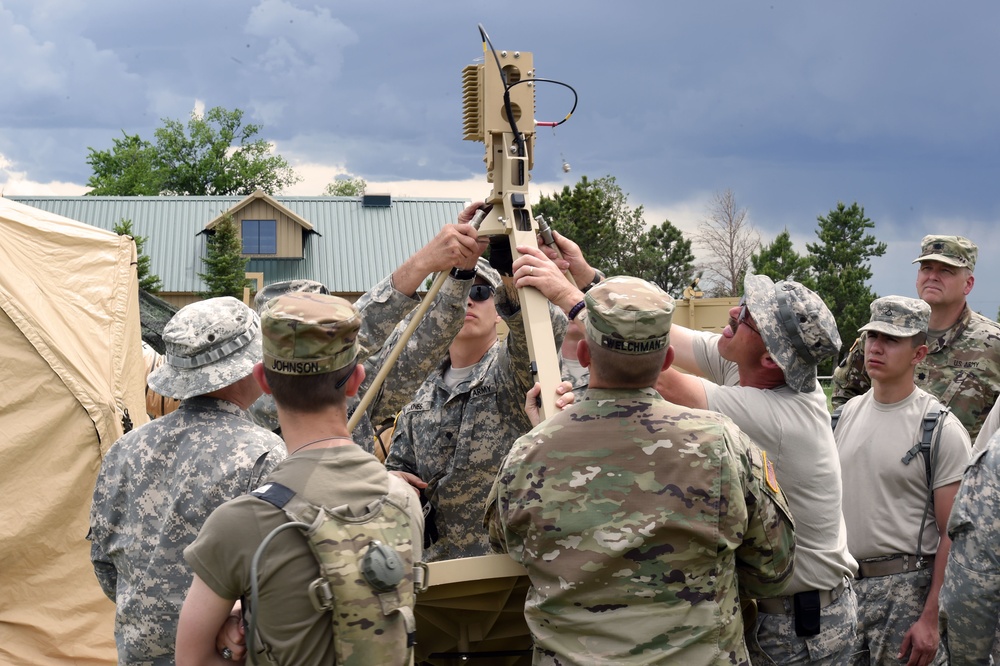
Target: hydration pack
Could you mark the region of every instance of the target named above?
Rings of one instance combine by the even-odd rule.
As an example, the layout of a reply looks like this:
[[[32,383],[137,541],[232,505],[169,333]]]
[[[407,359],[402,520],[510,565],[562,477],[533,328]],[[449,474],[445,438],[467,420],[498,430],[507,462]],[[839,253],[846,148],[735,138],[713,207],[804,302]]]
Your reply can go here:
[[[337,665],[349,666],[410,664],[411,647],[415,644],[414,593],[424,590],[426,581],[426,565],[415,558],[413,536],[413,526],[405,507],[418,500],[407,483],[390,474],[388,494],[368,505],[362,515],[355,515],[347,505],[333,508],[316,506],[297,496],[294,491],[278,483],[268,482],[250,494],[283,510],[291,521],[277,528],[263,540],[254,557],[251,574],[253,589],[251,604],[251,623],[246,632],[248,655],[255,664],[256,617],[260,610],[256,596],[257,562],[273,536],[286,528],[299,527],[319,565],[320,576],[310,584],[308,594],[317,612],[331,612]],[[272,653],[263,640],[266,655]]]

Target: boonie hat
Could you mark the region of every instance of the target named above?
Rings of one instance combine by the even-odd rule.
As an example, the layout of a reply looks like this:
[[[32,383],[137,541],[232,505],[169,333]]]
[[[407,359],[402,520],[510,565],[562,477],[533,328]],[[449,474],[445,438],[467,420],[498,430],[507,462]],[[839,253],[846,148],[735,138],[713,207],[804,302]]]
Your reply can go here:
[[[259,313],[264,305],[270,300],[282,294],[293,292],[304,292],[328,294],[331,293],[326,286],[319,282],[308,279],[295,279],[277,282],[265,286],[254,296],[254,309]]]
[[[923,300],[899,296],[887,296],[875,300],[870,304],[871,316],[870,322],[860,328],[859,332],[872,330],[891,336],[905,338],[911,337],[920,333],[927,333],[931,311],[930,306]]]
[[[974,272],[978,254],[978,248],[975,243],[966,238],[958,236],[936,235],[926,235],[921,242],[921,255],[910,263],[915,263],[932,260],[958,267],[964,267]]]
[[[190,304],[182,308],[167,322],[162,334],[165,350],[165,362],[148,376],[147,383],[151,389],[162,395],[180,400],[212,392],[230,385],[251,374],[253,366],[261,359],[260,321],[256,312],[240,301],[231,297],[217,297]]]
[[[635,355],[650,353],[666,349],[669,344],[669,333],[674,305],[674,299],[656,285],[638,278],[625,276],[615,276],[602,281],[587,292],[585,298],[585,310],[581,315],[585,332],[591,340],[602,347],[619,353]]]
[[[317,375],[336,371],[349,365],[358,357],[360,347],[357,338],[361,323],[361,317],[356,307],[343,298],[311,292],[290,292],[268,301],[261,313],[264,367],[270,371],[288,375]]]
[[[765,275],[747,275],[743,283],[746,302],[754,318],[767,351],[775,362],[784,372],[786,384],[796,392],[811,392],[817,387],[816,367],[819,362],[838,351],[841,346],[841,340],[834,317],[821,298],[814,292],[796,281],[780,281],[775,283]]]

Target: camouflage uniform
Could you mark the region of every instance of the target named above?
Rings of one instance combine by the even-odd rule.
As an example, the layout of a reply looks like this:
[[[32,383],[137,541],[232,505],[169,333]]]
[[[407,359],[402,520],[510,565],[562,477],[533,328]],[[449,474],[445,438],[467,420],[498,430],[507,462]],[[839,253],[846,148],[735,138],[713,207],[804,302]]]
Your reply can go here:
[[[182,401],[178,409],[124,436],[111,447],[103,461],[94,494],[91,516],[92,559],[96,575],[106,595],[117,604],[115,631],[121,664],[173,664],[174,642],[180,609],[191,579],[191,570],[183,563],[182,550],[193,541],[204,520],[219,505],[255,486],[286,454],[281,438],[254,425],[236,404],[212,398],[196,397]],[[270,451],[256,475],[251,474],[259,458]]]
[[[991,644],[994,663],[1000,663],[1000,645],[994,642],[994,632],[989,630],[1000,622],[1000,436],[994,436],[967,469],[954,503],[948,526],[952,544],[939,600],[941,632],[947,634],[950,663],[954,666],[989,663]]]
[[[495,297],[497,311],[510,329],[507,338],[496,342],[473,368],[468,379],[451,390],[444,381],[444,374],[451,364],[447,358],[428,376],[398,417],[386,465],[388,469],[413,473],[429,484],[424,493],[436,511],[435,524],[440,538],[425,551],[425,560],[429,561],[482,555],[490,553],[488,536],[482,525],[483,506],[497,470],[513,442],[532,427],[523,408],[525,394],[534,383],[530,368],[526,334],[520,308],[512,299],[507,289],[501,286]],[[565,333],[568,320],[561,311],[549,306],[557,349]]]
[[[375,439],[371,416],[379,423],[391,418],[404,407],[420,384],[435,367],[462,326],[466,300],[474,280],[458,280],[450,276],[443,284],[434,301],[413,333],[382,386],[377,399],[369,405],[368,414],[360,419],[352,434],[356,443],[368,452],[373,452]],[[413,315],[412,311],[419,302],[395,290],[389,275],[355,302],[362,318],[359,340],[362,348],[373,353],[365,361],[366,378],[357,396],[348,400],[348,417],[352,416],[361,398],[367,391]],[[274,431],[278,429],[277,413],[272,396],[264,394],[250,407],[250,414],[257,424]],[[286,290],[312,292],[318,290],[298,288]]]
[[[93,568],[106,595],[117,604],[115,634],[121,664],[172,664],[178,615],[192,575],[182,559],[183,548],[192,541],[208,514],[224,501],[248,491],[285,456],[285,447],[279,437],[254,425],[240,407],[228,401],[202,396],[247,377],[261,357],[259,320],[254,312],[234,298],[214,298],[184,307],[168,323],[163,332],[167,361],[148,377],[150,387],[162,395],[182,400],[177,410],[125,435],[111,447],[103,460],[95,488],[90,518]]]
[[[754,596],[774,596],[782,591],[792,568],[794,537],[790,514],[766,456],[728,418],[717,413],[680,407],[663,400],[654,389],[590,388],[583,400],[542,423],[514,444],[491,491],[488,518],[492,544],[526,566],[531,583],[524,611],[535,643],[535,664],[749,664],[738,592]],[[589,344],[620,350],[622,362],[666,347],[672,299],[654,286],[634,278],[611,278],[586,294]]]
[[[310,585],[317,577],[317,561],[302,534],[293,529],[277,536],[260,558],[258,606],[250,611],[257,613],[257,650],[260,663],[303,664],[358,663],[337,654],[335,636],[338,619],[325,612],[317,614],[310,599]],[[308,449],[304,446],[342,439],[335,437],[300,445],[269,474],[268,482],[280,483],[294,491],[297,498],[314,506],[349,507],[344,513],[359,519],[395,485],[400,506],[411,527],[405,545],[413,545],[415,560],[419,560],[423,518],[416,495],[407,483],[389,474],[376,458],[348,442],[339,446]],[[358,310],[344,299],[324,294],[290,293],[269,301],[261,313],[264,340],[263,351],[265,369],[285,375],[319,375],[345,369],[357,358],[360,322]],[[244,610],[249,609],[251,597],[250,575],[253,558],[265,536],[290,520],[284,511],[253,496],[241,496],[214,510],[195,541],[183,554],[199,578],[220,598],[232,600],[245,596]],[[405,639],[393,645],[384,633],[391,623],[399,623],[398,615],[388,619],[374,603],[356,624],[387,657],[367,663],[407,663]],[[325,411],[317,419],[325,428],[331,421]],[[302,415],[302,422],[314,428],[316,421]]]
[[[967,303],[958,320],[940,335],[928,339],[929,353],[916,369],[915,384],[936,397],[956,415],[966,428],[973,442],[1000,393],[1000,324],[972,311]],[[832,401],[835,407],[842,405],[850,398],[865,393],[871,385],[864,367],[864,342],[860,337],[834,371]],[[974,270],[978,252],[976,246],[966,239],[952,236],[926,236],[922,241],[921,255],[913,263],[932,260]]]
[[[850,552],[859,560],[859,574],[854,586],[858,599],[859,628],[852,664],[895,664],[906,634],[923,615],[932,585],[934,555],[942,545],[933,512],[926,512],[929,492],[924,456],[918,455],[905,465],[900,460],[922,436],[924,414],[941,406],[936,398],[913,386],[907,398],[886,405],[877,401],[874,389],[849,401],[838,421],[835,433],[843,468],[845,505]],[[926,332],[931,312],[930,306],[922,300],[891,295],[871,302],[871,320],[860,329],[895,337],[909,348],[909,338]],[[931,450],[933,489],[958,483],[969,457],[969,440],[964,428],[954,415],[944,414],[938,423]],[[943,635],[933,664],[944,663],[946,639]]]
[[[589,382],[590,369],[580,365],[579,362],[568,362],[567,359],[560,357],[561,375],[561,379],[570,383],[573,391],[581,393],[587,389]]]

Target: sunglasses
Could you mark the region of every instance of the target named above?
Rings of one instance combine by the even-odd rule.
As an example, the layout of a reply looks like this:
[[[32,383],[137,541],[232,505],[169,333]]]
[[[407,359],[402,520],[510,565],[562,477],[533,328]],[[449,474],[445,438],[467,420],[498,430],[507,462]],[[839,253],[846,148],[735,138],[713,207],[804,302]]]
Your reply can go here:
[[[742,324],[746,325],[751,330],[758,335],[760,335],[758,328],[752,325],[748,319],[749,313],[748,309],[745,303],[745,297],[742,297],[739,303],[740,311],[737,320],[737,327]]]
[[[493,296],[493,289],[488,285],[476,284],[471,287],[469,297],[470,299],[477,302],[482,302]]]

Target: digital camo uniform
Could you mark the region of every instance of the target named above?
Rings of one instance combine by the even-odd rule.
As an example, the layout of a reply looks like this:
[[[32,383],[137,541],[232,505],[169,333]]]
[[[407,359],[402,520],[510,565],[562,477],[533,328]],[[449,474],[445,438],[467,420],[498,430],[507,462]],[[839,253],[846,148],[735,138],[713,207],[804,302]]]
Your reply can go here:
[[[939,335],[928,337],[929,354],[916,367],[915,384],[936,397],[956,415],[969,432],[970,437],[974,442],[988,414],[1000,393],[1000,324],[971,310],[967,304],[957,322]],[[859,338],[834,372],[832,402],[838,407],[852,397],[863,394],[871,385],[864,367],[864,344]],[[914,262],[931,259],[974,270],[978,252],[977,247],[965,238],[950,236],[927,236],[923,239],[921,255]]]
[[[835,430],[844,479],[844,509],[850,552],[859,562],[859,572],[853,584],[858,598],[858,636],[853,664],[895,664],[907,632],[922,618],[931,588],[935,557],[942,545],[933,510],[927,511],[930,491],[925,458],[918,452],[910,459],[907,452],[922,439],[924,415],[942,406],[931,394],[913,386],[911,394],[892,404],[877,402],[874,390],[850,400],[843,409]],[[967,432],[955,416],[945,413],[939,420],[931,441],[932,486],[935,490],[958,483],[970,457],[970,445]],[[910,347],[910,338],[927,330],[931,309],[923,300],[890,295],[871,302],[871,320],[860,329],[899,338],[901,344]],[[945,651],[943,636],[933,663],[944,663]]]
[[[425,550],[425,561],[484,555],[490,553],[488,535],[482,524],[485,501],[500,464],[513,442],[532,427],[523,408],[525,394],[533,384],[523,318],[520,308],[493,269],[481,262],[478,275],[497,288],[495,297],[496,311],[510,328],[506,338],[496,342],[473,368],[469,377],[452,390],[445,384],[443,375],[451,363],[447,356],[426,379],[397,419],[391,447],[386,463],[387,469],[411,472],[429,484],[424,493],[436,511],[435,525],[440,538]],[[563,313],[550,305],[550,313],[557,350],[565,333],[567,320]]]
[[[950,664],[957,666],[988,663],[992,648],[994,663],[1000,663],[1000,645],[994,642],[995,632],[990,629],[1000,622],[1000,435],[995,435],[974,459],[965,474],[954,503],[948,526],[952,545],[939,598],[941,631],[947,634]]]
[[[697,374],[701,375],[708,408],[726,415],[767,453],[781,481],[796,524],[795,567],[783,596],[757,598],[758,616],[754,625],[748,627],[746,638],[753,663],[806,663],[836,665],[847,664],[855,641],[857,621],[857,601],[850,582],[858,568],[848,549],[842,503],[841,466],[830,425],[826,398],[817,381],[817,363],[839,349],[840,339],[833,315],[816,293],[793,281],[774,282],[764,275],[748,275],[744,280],[745,303],[767,352],[783,372],[785,383],[766,389],[740,385],[739,364],[722,357],[719,347],[721,334],[690,330],[693,360]],[[742,344],[751,345],[749,337]]]
[[[371,417],[378,423],[390,419],[405,406],[421,383],[436,366],[464,322],[465,302],[474,280],[458,280],[450,276],[443,284],[434,301],[411,336],[381,388],[378,398],[370,404],[367,415],[359,420],[351,436],[367,453],[374,450],[375,437]],[[366,378],[357,396],[348,400],[348,414],[350,418],[408,324],[419,301],[395,290],[389,275],[359,298],[355,304],[361,313],[362,323],[358,338],[364,354],[372,353],[364,361]],[[254,299],[257,311],[274,296],[291,291],[330,293],[320,283],[309,280],[297,280],[268,286]],[[251,408],[251,415],[258,424],[273,431],[278,429],[277,413],[272,396],[262,395]]]
[[[212,513],[196,540],[183,553],[198,577],[221,599],[245,598],[243,610],[256,616],[258,664],[408,664],[404,616],[412,617],[413,593],[409,567],[399,588],[377,597],[356,572],[347,582],[337,572],[351,568],[362,553],[356,546],[341,550],[346,535],[354,533],[366,547],[373,532],[401,556],[420,560],[422,515],[416,494],[406,482],[388,473],[376,458],[349,441],[336,447],[296,449],[272,471],[265,486],[222,505]],[[351,368],[358,355],[359,314],[356,308],[343,298],[314,293],[289,293],[269,302],[261,313],[264,340],[263,361],[268,371],[290,376],[314,376]],[[255,554],[265,537],[289,521],[288,509],[301,520],[320,506],[334,508],[350,527],[337,529],[338,520],[323,521],[315,547],[323,551],[337,614],[316,611],[311,600],[311,584],[319,576],[317,560],[302,532],[294,529],[277,534],[258,560],[259,594],[252,598],[250,573]],[[391,491],[392,504],[381,507],[375,521],[360,521]],[[326,412],[311,421],[303,415],[304,426],[326,425]],[[408,612],[390,613],[395,604],[401,604]],[[344,589],[357,594],[353,602]],[[347,561],[328,555],[341,553]]]
[[[762,453],[727,417],[717,413],[680,407],[666,401],[653,389],[590,388],[581,401],[552,416],[516,442],[501,469],[490,497],[488,520],[492,545],[526,566],[532,584],[524,608],[535,645],[535,664],[749,664],[737,588],[754,597],[780,594],[791,572],[794,541],[792,520],[770,464]],[[672,299],[652,285],[633,278],[611,278],[588,293],[586,322],[591,343],[620,350],[623,364],[636,353],[666,348]],[[594,308],[615,303],[599,316]]]
[[[258,316],[234,298],[217,298],[189,305],[177,312],[164,329],[167,362],[148,377],[151,388],[162,395],[182,400],[178,409],[125,435],[112,446],[104,458],[96,484],[91,513],[91,555],[95,573],[106,595],[117,604],[115,630],[120,664],[173,664],[174,644],[180,608],[191,581],[191,571],[183,562],[182,549],[192,541],[209,513],[224,501],[247,492],[285,456],[284,444],[276,435],[256,426],[239,406],[227,401],[201,396],[247,376],[260,357],[260,337]]]

